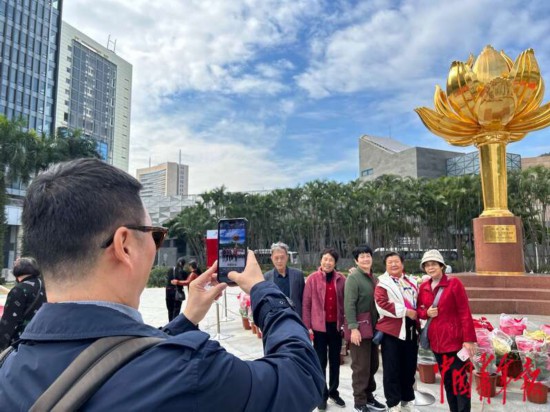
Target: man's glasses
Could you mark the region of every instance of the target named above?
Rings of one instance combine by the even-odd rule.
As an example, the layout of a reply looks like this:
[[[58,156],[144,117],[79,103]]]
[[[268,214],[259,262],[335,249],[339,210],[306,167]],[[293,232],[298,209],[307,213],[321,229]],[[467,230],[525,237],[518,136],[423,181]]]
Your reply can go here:
[[[168,232],[168,229],[163,227],[147,226],[125,225],[121,226],[131,230],[135,230],[143,232],[151,232],[157,250],[159,250]],[[114,239],[114,232],[113,235],[108,238],[101,246],[101,248],[105,248],[109,247],[112,243]]]

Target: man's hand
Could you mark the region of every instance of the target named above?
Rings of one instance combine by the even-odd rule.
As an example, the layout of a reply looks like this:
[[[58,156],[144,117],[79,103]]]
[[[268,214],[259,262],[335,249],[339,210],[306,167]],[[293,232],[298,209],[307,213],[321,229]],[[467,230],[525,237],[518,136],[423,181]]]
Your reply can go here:
[[[265,280],[260,267],[253,252],[250,250],[248,250],[246,267],[242,273],[239,273],[235,271],[231,271],[228,275],[229,279],[237,283],[237,284],[246,294],[250,294],[250,292],[253,286]]]
[[[358,329],[352,329],[351,332],[351,343],[355,344],[356,346],[360,346],[362,339],[361,335]]]
[[[438,311],[437,307],[430,307],[427,311],[427,315],[432,318],[434,318],[438,316]]]
[[[220,297],[227,286],[225,283],[218,283],[216,275],[217,267],[217,261],[211,267],[189,284],[189,297],[183,313],[187,319],[196,325],[203,319],[214,301]]]
[[[417,315],[416,311],[411,309],[407,309],[406,312],[406,316],[413,320],[416,320],[417,316]]]

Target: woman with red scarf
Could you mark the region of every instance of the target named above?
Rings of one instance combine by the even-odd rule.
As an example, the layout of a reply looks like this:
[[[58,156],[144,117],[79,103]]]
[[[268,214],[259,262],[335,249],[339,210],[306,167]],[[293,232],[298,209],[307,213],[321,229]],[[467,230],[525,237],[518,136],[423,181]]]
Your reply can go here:
[[[416,282],[404,274],[403,257],[393,251],[385,256],[386,272],[378,278],[379,281],[375,289],[375,301],[380,317],[376,329],[384,333],[381,350],[383,367],[383,386],[387,404],[390,412],[414,412],[414,387],[418,348],[418,326],[416,308],[418,293]]]

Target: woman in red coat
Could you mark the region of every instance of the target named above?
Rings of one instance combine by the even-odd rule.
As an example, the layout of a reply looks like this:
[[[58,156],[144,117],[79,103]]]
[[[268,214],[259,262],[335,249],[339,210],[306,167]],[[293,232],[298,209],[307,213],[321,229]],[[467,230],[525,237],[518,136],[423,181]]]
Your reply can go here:
[[[329,367],[329,387],[325,386],[323,400],[318,406],[318,410],[323,411],[327,409],[327,402],[329,398],[339,407],[345,407],[345,401],[339,396],[340,353],[342,341],[341,331],[344,319],[344,291],[346,278],[335,269],[339,256],[335,249],[327,248],[321,254],[320,268],[308,277],[305,284],[302,305],[302,317],[305,325],[313,335],[313,344],[326,378],[327,360]]]
[[[421,261],[421,268],[432,278],[420,285],[417,307],[417,313],[420,319],[432,319],[428,329],[428,336],[431,348],[437,360],[440,371],[447,369],[444,373],[444,384],[448,403],[451,412],[467,412],[471,411],[470,393],[465,394],[461,393],[455,394],[453,386],[453,375],[462,371],[462,380],[458,381],[458,376],[454,377],[455,382],[467,384],[467,368],[463,368],[465,363],[456,355],[463,347],[471,358],[475,353],[476,347],[476,338],[474,326],[465,289],[458,278],[450,278],[444,273],[446,266],[442,256],[438,250],[429,250],[424,255]],[[443,287],[437,307],[432,307],[436,294]]]

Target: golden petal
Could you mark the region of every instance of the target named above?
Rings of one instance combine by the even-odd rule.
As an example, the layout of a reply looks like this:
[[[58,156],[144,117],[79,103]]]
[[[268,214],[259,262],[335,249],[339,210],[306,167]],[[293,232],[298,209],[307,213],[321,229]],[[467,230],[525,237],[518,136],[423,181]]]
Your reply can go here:
[[[538,63],[534,55],[533,49],[528,49],[520,54],[516,60],[509,76],[513,83],[514,91],[518,102],[516,116],[527,113],[539,107],[542,102],[544,95],[544,84]]]
[[[433,133],[443,138],[451,144],[461,146],[466,146],[473,143],[473,137],[480,132],[479,126],[463,122],[446,117],[430,109],[423,107],[415,109],[415,110],[426,127]]]
[[[475,109],[478,121],[481,126],[490,130],[499,130],[513,119],[516,110],[516,99],[513,90],[512,82],[508,79],[497,77],[484,87],[480,93],[476,103]]]
[[[443,90],[437,85],[434,95],[434,102],[435,110],[443,116],[452,118],[456,120],[463,121],[471,121],[468,119],[464,119],[454,112],[448,100],[447,96]]]
[[[471,68],[473,68],[473,65],[475,60],[475,56],[471,53],[470,53],[468,58],[465,64],[469,66]]]
[[[472,123],[477,123],[476,115],[474,111],[475,101],[482,85],[478,81],[474,73],[469,66],[464,63],[455,61],[451,65],[447,82],[447,95],[451,108],[457,113],[459,117]]]
[[[476,74],[477,78],[481,83],[486,84],[496,77],[507,77],[510,71],[506,59],[491,46],[489,45],[485,47],[476,60],[473,67],[473,72]]]
[[[526,133],[544,128],[550,125],[550,102],[549,102],[535,110],[522,116],[517,116],[507,125],[506,130],[515,133]]]
[[[501,50],[500,53],[500,54],[505,60],[508,66],[508,70],[511,71],[513,67],[514,63],[512,59],[503,51],[505,50]]]

